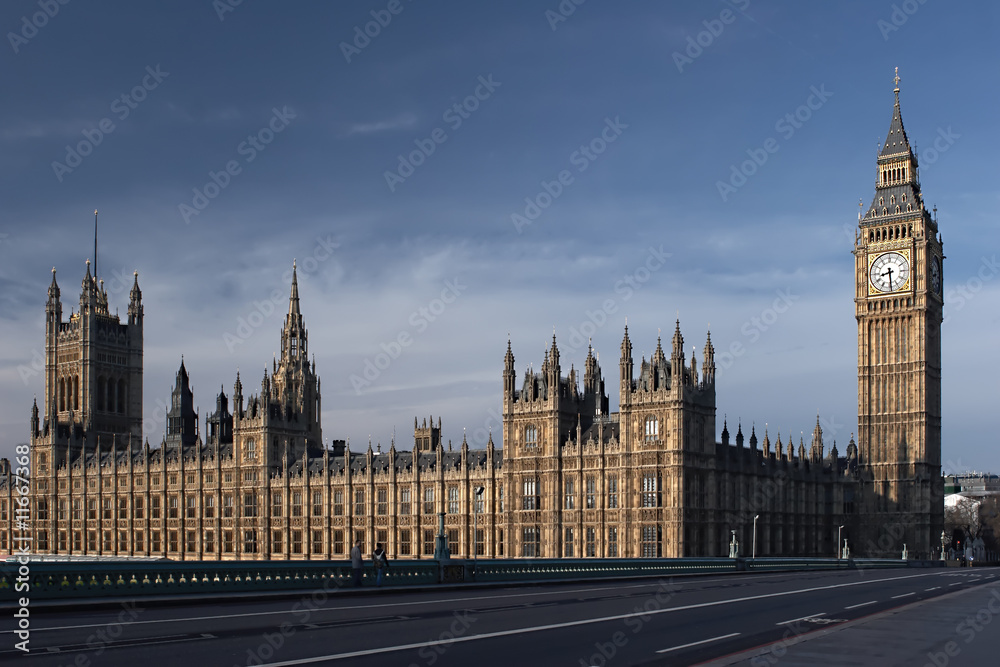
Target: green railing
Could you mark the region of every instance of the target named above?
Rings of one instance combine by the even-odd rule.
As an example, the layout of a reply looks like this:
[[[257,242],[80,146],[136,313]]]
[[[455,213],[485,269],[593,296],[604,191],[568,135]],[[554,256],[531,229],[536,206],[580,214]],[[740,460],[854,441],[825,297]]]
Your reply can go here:
[[[348,588],[353,586],[353,573],[349,561],[223,561],[117,560],[113,561],[35,561],[24,567],[13,562],[0,563],[0,605],[8,605],[25,596],[33,600],[58,600],[151,597],[182,597],[203,598]],[[386,586],[436,585],[444,583],[479,584],[554,581],[571,581],[755,571],[789,571],[941,566],[940,561],[814,558],[691,558],[669,559],[496,559],[436,561],[432,560],[392,560],[384,582]],[[366,563],[364,586],[374,584],[374,570]]]

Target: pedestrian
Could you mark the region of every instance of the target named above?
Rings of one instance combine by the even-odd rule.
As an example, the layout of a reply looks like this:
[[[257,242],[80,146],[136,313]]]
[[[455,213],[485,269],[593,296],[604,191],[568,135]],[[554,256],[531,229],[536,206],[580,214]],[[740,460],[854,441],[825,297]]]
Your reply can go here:
[[[373,563],[376,574],[376,586],[380,587],[382,585],[384,576],[389,566],[385,550],[382,547],[380,543],[376,543],[376,547],[373,556]]]
[[[350,553],[355,587],[362,587],[363,569],[363,557],[361,547],[362,542],[359,538]]]

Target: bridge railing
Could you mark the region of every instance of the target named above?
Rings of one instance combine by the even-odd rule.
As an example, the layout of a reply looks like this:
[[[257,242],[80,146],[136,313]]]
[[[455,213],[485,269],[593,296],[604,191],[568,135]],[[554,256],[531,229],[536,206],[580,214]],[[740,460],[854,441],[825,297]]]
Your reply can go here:
[[[117,560],[113,561],[33,561],[26,565],[9,562],[0,564],[0,604],[9,604],[24,596],[34,600],[62,600],[122,597],[223,597],[233,594],[265,594],[271,592],[344,588],[353,586],[351,561],[223,561]],[[411,586],[450,583],[483,583],[591,580],[752,571],[787,571],[901,567],[938,564],[935,562],[865,559],[805,558],[681,558],[677,559],[644,558],[640,559],[495,559],[438,561],[432,560],[392,560],[385,579],[386,586]],[[374,573],[370,564],[366,563],[364,575],[366,585],[372,585]]]

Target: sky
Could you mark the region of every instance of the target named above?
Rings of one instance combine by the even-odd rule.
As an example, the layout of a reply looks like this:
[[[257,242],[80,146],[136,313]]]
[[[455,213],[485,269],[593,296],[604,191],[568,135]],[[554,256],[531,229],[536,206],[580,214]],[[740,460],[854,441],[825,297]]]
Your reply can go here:
[[[988,2],[702,2],[514,1],[498,3],[401,0],[365,2],[107,1],[11,0],[0,5],[0,369],[0,456],[27,440],[32,397],[41,395],[45,292],[56,267],[66,314],[78,305],[80,283],[93,252],[94,210],[100,210],[98,265],[113,310],[125,317],[133,271],[138,271],[145,310],[144,431],[153,446],[164,437],[164,410],[183,354],[203,423],[222,387],[230,397],[238,369],[247,394],[255,393],[279,346],[293,260],[297,262],[301,305],[322,386],[324,438],[349,439],[352,448],[411,446],[413,417],[441,417],[444,439],[482,448],[491,430],[499,445],[503,358],[510,338],[519,382],[528,367],[539,368],[555,331],[564,372],[582,368],[589,339],[599,355],[613,411],[618,405],[618,358],[626,317],[637,363],[680,323],[687,353],[699,359],[709,329],[717,353],[717,432],[724,421],[808,441],[817,417],[842,454],[857,423],[857,352],[852,248],[860,200],[867,207],[874,193],[876,153],[890,126],[896,66],[905,128],[919,155],[924,200],[936,209],[946,255],[943,342],[943,470],[1000,472],[996,421],[1000,303],[996,121],[1000,9]]]

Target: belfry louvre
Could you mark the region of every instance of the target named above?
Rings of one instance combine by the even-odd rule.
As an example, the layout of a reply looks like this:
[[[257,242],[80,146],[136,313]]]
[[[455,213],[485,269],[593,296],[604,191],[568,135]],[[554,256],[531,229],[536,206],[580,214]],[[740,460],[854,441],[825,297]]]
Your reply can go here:
[[[903,131],[897,89],[891,131],[878,162],[876,193],[870,212],[860,220],[855,248],[859,337],[859,444],[827,448],[818,416],[809,444],[737,427],[732,437],[725,421],[717,442],[715,351],[708,333],[699,359],[686,357],[679,321],[666,348],[658,339],[652,357],[635,362],[628,328],[623,332],[618,367],[619,412],[612,413],[596,354],[589,348],[581,371],[564,372],[555,335],[540,370],[517,375],[510,341],[502,365],[503,445],[476,449],[442,442],[442,419],[415,419],[413,448],[354,452],[342,440],[323,445],[320,380],[309,352],[294,268],[280,354],[255,388],[246,392],[238,372],[230,396],[222,390],[200,430],[186,366],[179,365],[162,443],[152,448],[142,435],[143,303],[136,274],[124,322],[110,312],[107,293],[87,262],[77,311],[65,320],[54,269],[45,310],[45,404],[32,406],[30,421],[30,533],[36,554],[153,556],[184,560],[345,559],[355,539],[369,550],[379,541],[394,558],[432,558],[441,512],[452,556],[605,558],[726,556],[734,538],[748,556],[755,527],[757,555],[836,555],[840,528],[856,554],[898,557],[906,544],[911,557],[933,557],[942,521],[940,465],[940,337],[943,255],[936,223],[922,204],[915,156]],[[16,469],[0,460],[0,552],[9,552],[24,529],[17,516]]]

